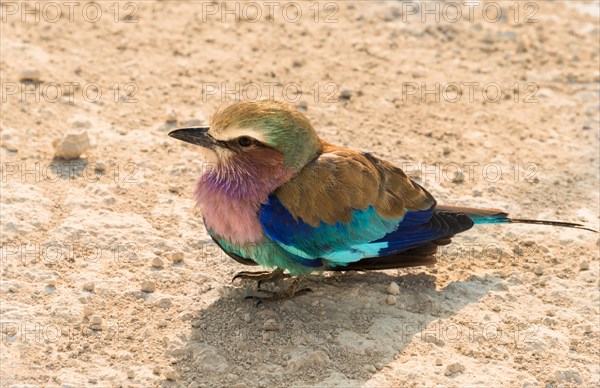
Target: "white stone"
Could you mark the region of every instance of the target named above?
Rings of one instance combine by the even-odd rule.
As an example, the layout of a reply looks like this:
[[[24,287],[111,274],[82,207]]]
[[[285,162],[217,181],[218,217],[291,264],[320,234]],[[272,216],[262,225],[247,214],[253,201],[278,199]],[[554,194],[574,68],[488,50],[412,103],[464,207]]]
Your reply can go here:
[[[92,325],[98,325],[102,324],[102,317],[99,315],[90,315],[88,319]]]
[[[83,289],[90,292],[94,291],[95,287],[95,284],[92,282],[88,282],[83,285]]]
[[[177,381],[178,379],[178,375],[176,371],[173,368],[169,367],[165,370],[164,375],[167,380],[173,381]]]
[[[173,263],[178,263],[184,260],[184,254],[181,252],[175,252],[170,255],[170,258]]]
[[[387,292],[391,295],[398,295],[400,294],[400,290],[398,284],[394,282],[391,282],[388,287],[387,290]]]
[[[154,257],[151,264],[152,264],[152,267],[159,268],[161,269],[164,268],[164,264],[163,260],[158,257]]]
[[[145,280],[147,281],[143,281],[141,288],[143,292],[150,293],[152,293],[156,290],[156,286],[154,282],[150,280]]]
[[[90,149],[90,143],[88,135],[86,131],[77,134],[73,133],[68,134],[61,139],[54,140],[53,145],[55,152],[55,157],[63,159],[76,159],[86,152]]]

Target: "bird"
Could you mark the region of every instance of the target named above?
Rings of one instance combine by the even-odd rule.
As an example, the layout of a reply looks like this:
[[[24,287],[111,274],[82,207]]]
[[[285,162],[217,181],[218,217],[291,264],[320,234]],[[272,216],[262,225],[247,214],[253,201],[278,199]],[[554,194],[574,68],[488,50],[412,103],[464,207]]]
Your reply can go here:
[[[239,272],[233,279],[255,279],[263,296],[248,296],[253,298],[275,300],[287,299],[312,290],[299,287],[305,276],[317,271],[383,270],[436,264],[437,247],[449,244],[454,236],[478,225],[519,223],[548,225],[593,230],[577,223],[514,218],[499,209],[439,205],[428,191],[405,174],[402,169],[368,152],[358,151],[332,144],[320,138],[308,118],[292,105],[276,100],[240,101],[220,107],[213,115],[209,126],[199,126],[176,129],[168,133],[170,137],[198,146],[205,166],[196,183],[194,195],[208,233],[217,245],[230,257],[244,265],[259,265],[269,270]],[[290,278],[294,279],[284,292],[261,290],[261,282]]]

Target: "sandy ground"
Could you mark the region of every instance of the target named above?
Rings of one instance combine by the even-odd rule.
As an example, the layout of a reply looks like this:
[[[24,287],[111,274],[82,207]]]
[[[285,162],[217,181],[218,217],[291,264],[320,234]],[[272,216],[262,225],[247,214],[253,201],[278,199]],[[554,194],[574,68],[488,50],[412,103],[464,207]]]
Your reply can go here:
[[[384,272],[313,275],[306,283],[314,292],[292,300],[258,307],[243,298],[255,285],[230,283],[235,272],[247,269],[222,254],[208,238],[192,200],[193,183],[204,167],[194,148],[166,137],[169,128],[205,122],[223,101],[272,97],[299,105],[327,141],[371,151],[402,166],[443,203],[502,208],[517,216],[580,222],[598,229],[599,107],[599,27],[597,2],[483,2],[457,16],[456,10],[441,1],[437,14],[416,13],[416,2],[208,3],[185,1],[102,2],[72,6],[52,2],[2,3],[1,43],[2,113],[1,292],[1,386],[139,387],[154,386],[455,386],[594,387],[600,384],[598,235],[586,231],[522,225],[482,226],[460,236],[440,254],[437,267]],[[92,148],[80,160],[54,160],[53,140],[86,131]]]

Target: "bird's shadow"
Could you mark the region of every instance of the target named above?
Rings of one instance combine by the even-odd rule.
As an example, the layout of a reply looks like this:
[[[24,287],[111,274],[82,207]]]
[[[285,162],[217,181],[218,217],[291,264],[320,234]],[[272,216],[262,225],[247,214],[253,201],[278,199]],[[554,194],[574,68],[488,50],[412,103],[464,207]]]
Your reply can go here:
[[[245,288],[227,287],[221,296],[210,305],[196,313],[190,324],[190,334],[185,343],[166,349],[167,355],[178,357],[177,368],[181,381],[195,382],[201,385],[214,385],[279,386],[288,384],[293,379],[299,385],[334,385],[333,381],[366,381],[382,367],[389,363],[413,341],[424,341],[436,346],[443,346],[444,342],[466,339],[457,333],[455,324],[450,335],[444,326],[444,319],[452,316],[463,308],[485,296],[488,292],[500,288],[503,280],[490,276],[472,276],[465,280],[452,282],[437,291],[435,276],[423,273],[394,276],[384,272],[364,273],[348,272],[344,274],[312,278],[306,283],[314,292],[285,301],[264,303],[256,307],[256,301],[243,299],[253,289],[251,285]],[[391,282],[399,284],[399,295],[392,297],[386,290]]]

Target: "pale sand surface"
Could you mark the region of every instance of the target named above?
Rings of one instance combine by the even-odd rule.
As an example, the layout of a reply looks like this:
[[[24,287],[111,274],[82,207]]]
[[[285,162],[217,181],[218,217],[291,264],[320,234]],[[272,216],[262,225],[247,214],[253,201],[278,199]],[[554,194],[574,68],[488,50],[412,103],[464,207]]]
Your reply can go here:
[[[272,22],[224,21],[197,1],[142,1],[132,23],[114,22],[115,3],[102,1],[103,15],[95,24],[84,19],[78,6],[72,24],[66,15],[54,23],[11,15],[1,25],[2,108],[1,299],[1,386],[141,387],[152,386],[459,386],[594,387],[600,384],[598,235],[586,231],[525,225],[481,226],[459,237],[441,253],[437,267],[382,272],[315,275],[306,283],[314,292],[287,302],[258,306],[244,299],[255,286],[230,283],[233,274],[247,269],[219,252],[206,233],[192,199],[194,181],[203,168],[196,149],[165,136],[173,126],[207,122],[227,91],[240,87],[240,98],[253,98],[258,84],[264,98],[272,86],[275,98],[297,101],[327,141],[375,153],[402,166],[443,203],[502,208],[517,216],[579,222],[598,229],[599,108],[598,31],[597,1],[573,7],[562,1],[541,1],[515,15],[510,2],[500,2],[507,17],[495,23],[481,18],[482,7],[475,8],[474,22],[423,21],[396,1],[339,3],[333,9],[318,1],[319,15],[305,2],[299,22],[286,21],[279,6]],[[54,139],[87,130],[92,146],[84,161],[52,164]],[[25,95],[22,103],[20,78],[33,78],[44,95]],[[482,85],[499,85],[506,96],[495,102],[483,100]],[[456,82],[465,92],[459,102],[449,102],[456,95],[443,86]],[[61,83],[62,99],[54,102],[51,82]],[[434,90],[438,81],[442,92],[425,95],[411,88]],[[141,292],[144,281],[154,282],[154,293]],[[99,85],[103,95],[93,104],[94,92],[91,83]],[[387,293],[390,282],[399,284],[399,296]],[[120,4],[120,19],[136,9]],[[69,81],[79,83],[72,96],[66,95]],[[104,163],[104,172],[96,176],[95,163]],[[473,101],[469,101],[469,83],[475,81]]]

